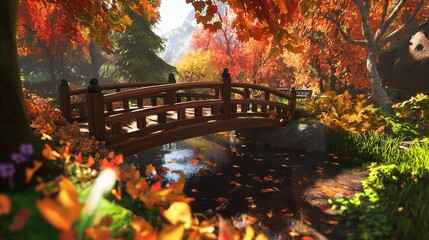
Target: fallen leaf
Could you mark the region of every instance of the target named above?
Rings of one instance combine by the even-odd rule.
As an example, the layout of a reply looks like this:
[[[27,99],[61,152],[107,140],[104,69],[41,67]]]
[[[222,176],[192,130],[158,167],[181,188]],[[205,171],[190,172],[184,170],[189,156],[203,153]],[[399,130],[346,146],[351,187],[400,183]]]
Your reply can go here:
[[[235,175],[235,177],[239,177],[243,176],[239,173]]]
[[[197,159],[193,159],[191,160],[193,165],[196,166],[199,162],[199,160]]]
[[[304,236],[300,239],[303,240],[313,240],[315,239],[309,236]]]
[[[237,165],[233,165],[233,168],[239,168],[241,167]]]
[[[261,192],[263,193],[274,192],[275,190],[271,188],[264,188],[266,189],[262,189]]]
[[[264,177],[264,181],[272,181],[273,179],[274,178],[270,175],[268,175]]]
[[[156,170],[154,166],[151,164],[150,164],[146,166],[146,173],[147,175],[156,174]]]
[[[259,176],[256,176],[252,178],[254,180],[262,183],[263,182],[260,178]]]
[[[223,202],[227,203],[228,201],[228,199],[223,197],[220,197],[215,200],[218,202],[224,203]]]

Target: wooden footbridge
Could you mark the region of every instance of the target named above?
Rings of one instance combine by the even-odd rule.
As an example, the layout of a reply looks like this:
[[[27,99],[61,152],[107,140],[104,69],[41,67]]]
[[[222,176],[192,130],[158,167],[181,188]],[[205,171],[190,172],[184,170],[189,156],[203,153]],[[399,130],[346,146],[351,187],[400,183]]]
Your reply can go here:
[[[87,126],[90,135],[101,141],[106,141],[107,146],[128,155],[160,145],[192,137],[223,131],[246,128],[278,127],[283,125],[294,116],[296,99],[296,92],[285,93],[269,87],[246,83],[232,82],[227,68],[223,70],[221,81],[205,82],[175,83],[174,75],[170,74],[169,83],[130,83],[98,85],[98,80],[94,78],[90,80],[90,86],[86,89],[70,89],[68,83],[63,79],[59,89],[60,99],[59,97],[60,108],[65,118],[70,122],[77,121]]]

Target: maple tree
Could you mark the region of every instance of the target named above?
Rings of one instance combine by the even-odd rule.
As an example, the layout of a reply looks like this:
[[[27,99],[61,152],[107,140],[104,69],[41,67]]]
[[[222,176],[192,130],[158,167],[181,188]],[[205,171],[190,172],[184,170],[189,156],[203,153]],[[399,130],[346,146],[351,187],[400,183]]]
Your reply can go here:
[[[268,45],[264,42],[252,39],[246,42],[239,42],[237,32],[232,26],[237,16],[233,13],[227,5],[220,5],[219,13],[216,18],[220,22],[222,22],[222,28],[218,30],[198,28],[193,34],[192,43],[192,48],[196,51],[210,52],[210,62],[219,69],[228,67],[235,81],[242,81],[273,86],[286,85],[293,77],[289,68],[286,64],[282,56],[276,54],[271,51],[271,45]]]
[[[322,1],[318,0],[306,1],[293,0],[289,1],[265,0],[253,0],[249,1],[241,0],[211,0],[207,1],[187,0],[187,2],[192,4],[196,11],[196,19],[207,28],[213,30],[221,28],[222,23],[215,20],[214,16],[219,14],[217,7],[218,2],[227,3],[233,10],[237,16],[233,24],[239,38],[246,41],[251,38],[260,39],[275,44],[280,48],[296,51],[302,49],[302,42],[296,33],[300,30],[289,26],[298,18],[319,16],[324,18],[330,22],[330,28],[337,28],[343,40],[349,44],[358,46],[364,49],[366,53],[366,66],[371,86],[372,96],[378,104],[383,105],[389,104],[390,100],[382,85],[376,64],[377,58],[384,47],[396,37],[400,35],[414,20],[424,22],[427,18],[428,11],[421,9],[429,6],[422,0],[406,1],[402,0],[396,1],[387,0],[381,1],[356,0],[350,1]]]

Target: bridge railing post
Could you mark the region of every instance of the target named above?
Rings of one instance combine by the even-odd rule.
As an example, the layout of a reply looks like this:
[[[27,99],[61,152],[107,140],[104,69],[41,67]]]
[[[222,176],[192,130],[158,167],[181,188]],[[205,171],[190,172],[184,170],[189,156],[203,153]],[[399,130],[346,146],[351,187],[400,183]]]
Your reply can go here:
[[[104,99],[103,94],[96,78],[92,78],[88,87],[88,91],[86,94],[87,114],[88,118],[88,122],[89,134],[95,138],[100,141],[105,141],[105,124],[104,103]]]
[[[176,93],[175,90],[170,90],[168,93],[168,101],[167,101],[169,105],[173,105],[175,102],[176,97]],[[168,82],[169,84],[173,84],[176,83],[175,75],[172,73],[170,73],[168,78]]]
[[[59,93],[59,106],[63,116],[69,122],[71,122],[71,107],[70,90],[69,85],[66,79],[61,79],[61,83],[58,89]]]
[[[294,117],[295,113],[296,104],[297,94],[295,87],[292,87],[290,93],[292,97],[292,100],[289,101],[289,105],[291,110],[291,117]]]
[[[223,83],[221,91],[221,98],[223,101],[223,119],[226,120],[230,119],[231,111],[231,80],[229,71],[226,67],[223,71],[222,76],[222,81]]]

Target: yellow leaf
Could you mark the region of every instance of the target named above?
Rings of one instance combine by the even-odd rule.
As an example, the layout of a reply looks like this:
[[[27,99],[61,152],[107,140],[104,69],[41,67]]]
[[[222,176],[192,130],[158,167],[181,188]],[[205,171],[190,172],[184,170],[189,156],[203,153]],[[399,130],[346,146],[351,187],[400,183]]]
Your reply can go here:
[[[166,219],[172,224],[175,225],[179,223],[183,223],[185,228],[189,228],[191,226],[192,222],[191,208],[190,207],[187,203],[181,202],[175,202],[170,205],[170,206],[163,214]]]
[[[245,229],[245,234],[242,239],[245,240],[253,240],[254,238],[255,233],[254,232],[253,228],[247,225]]]
[[[184,229],[185,231],[183,224],[178,224],[176,225],[164,225],[161,231],[159,236],[159,240],[180,240],[182,239],[184,234]]]

